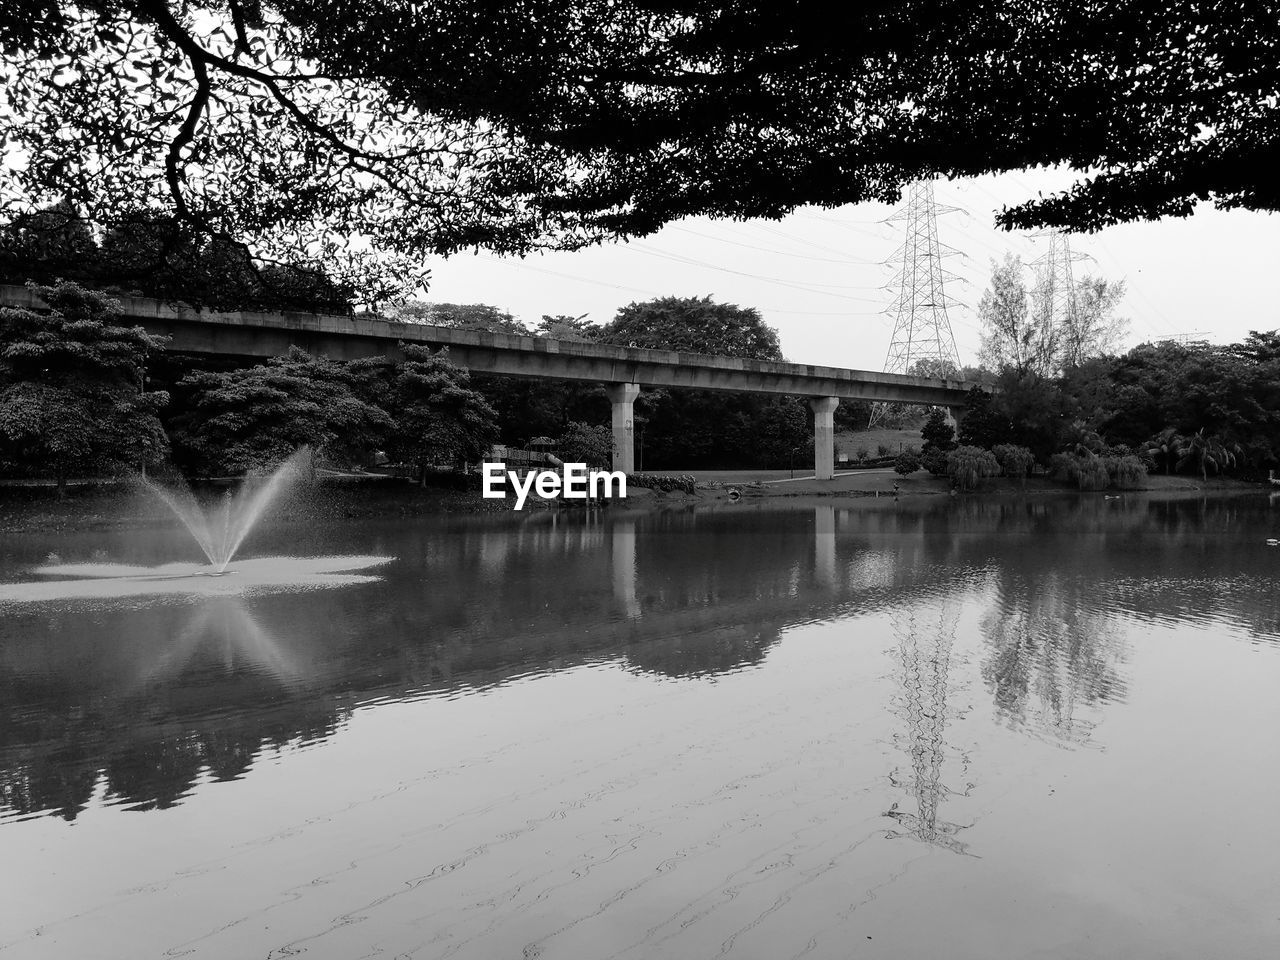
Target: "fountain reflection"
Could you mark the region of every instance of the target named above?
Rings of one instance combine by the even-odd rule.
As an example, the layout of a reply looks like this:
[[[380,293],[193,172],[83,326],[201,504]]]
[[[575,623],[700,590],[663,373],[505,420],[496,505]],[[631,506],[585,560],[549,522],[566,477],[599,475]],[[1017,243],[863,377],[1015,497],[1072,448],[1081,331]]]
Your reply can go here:
[[[315,669],[301,652],[282,642],[262,627],[256,618],[239,598],[225,597],[203,603],[186,626],[153,662],[144,666],[139,682],[141,686],[178,681],[199,657],[212,657],[219,661],[225,675],[234,676],[246,670],[269,677],[285,687],[303,685]]]

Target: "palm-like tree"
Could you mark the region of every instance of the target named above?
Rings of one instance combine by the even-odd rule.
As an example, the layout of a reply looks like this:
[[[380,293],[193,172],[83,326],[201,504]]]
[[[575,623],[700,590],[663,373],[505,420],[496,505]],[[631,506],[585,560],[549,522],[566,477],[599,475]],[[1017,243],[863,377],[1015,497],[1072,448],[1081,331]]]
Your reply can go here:
[[[1188,439],[1180,434],[1175,427],[1168,427],[1161,431],[1146,442],[1141,449],[1142,453],[1150,456],[1155,460],[1163,463],[1166,475],[1170,473],[1171,469],[1181,455],[1181,449]]]
[[[1202,427],[1196,434],[1183,439],[1178,451],[1177,469],[1181,471],[1187,464],[1194,464],[1202,475],[1202,479],[1207,482],[1207,474],[1210,467],[1216,473],[1221,473],[1223,469],[1236,465],[1239,449],[1237,444],[1226,445],[1218,435],[1206,436]]]

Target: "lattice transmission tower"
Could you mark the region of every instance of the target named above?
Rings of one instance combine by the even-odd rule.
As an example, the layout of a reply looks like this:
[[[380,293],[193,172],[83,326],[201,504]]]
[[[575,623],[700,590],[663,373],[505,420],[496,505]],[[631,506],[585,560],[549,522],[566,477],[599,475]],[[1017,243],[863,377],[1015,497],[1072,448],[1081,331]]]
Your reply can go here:
[[[1050,245],[1048,252],[1028,264],[1034,268],[1039,268],[1036,288],[1038,296],[1037,306],[1046,320],[1054,330],[1073,329],[1077,324],[1078,311],[1077,294],[1073,271],[1073,263],[1089,259],[1089,255],[1071,251],[1069,234],[1060,230],[1051,230],[1031,235],[1035,237],[1049,237]]]
[[[936,377],[959,371],[959,358],[947,310],[954,301],[946,295],[945,282],[960,279],[943,268],[943,260],[960,252],[938,240],[937,220],[939,215],[955,211],[959,208],[940,205],[935,199],[933,181],[925,180],[913,184],[908,190],[907,203],[885,221],[905,221],[905,240],[889,260],[899,266],[890,287],[896,293],[888,312],[894,319],[893,333],[883,370],[889,373],[913,373],[923,366]],[[873,406],[870,427],[883,419],[892,406],[879,403]]]
[[[1061,230],[1050,230],[1031,235],[1049,238],[1049,251],[1028,264],[1038,272],[1032,298],[1035,319],[1040,328],[1039,340],[1049,354],[1043,361],[1046,367],[1080,360],[1087,334],[1080,313],[1077,288],[1074,277],[1073,264],[1091,258],[1086,254],[1071,251],[1069,234]]]

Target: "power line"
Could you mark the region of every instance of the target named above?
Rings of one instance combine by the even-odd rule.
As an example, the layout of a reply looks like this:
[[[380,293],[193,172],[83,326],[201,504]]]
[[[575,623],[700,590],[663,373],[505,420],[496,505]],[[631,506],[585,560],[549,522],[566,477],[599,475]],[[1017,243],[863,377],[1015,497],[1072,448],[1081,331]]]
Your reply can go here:
[[[816,257],[806,254],[794,253],[760,246],[700,232],[686,227],[676,226],[672,230],[719,242],[775,255],[807,260],[814,262],[846,265],[850,264],[867,263],[847,258],[830,258]],[[865,289],[874,289],[869,286]]]
[[[877,303],[877,299],[830,292],[814,289],[808,285],[779,278],[761,276],[756,274],[725,267],[677,254],[655,250],[634,243],[629,246],[639,253],[679,263],[710,269],[766,283],[770,283],[813,294],[856,302]]]

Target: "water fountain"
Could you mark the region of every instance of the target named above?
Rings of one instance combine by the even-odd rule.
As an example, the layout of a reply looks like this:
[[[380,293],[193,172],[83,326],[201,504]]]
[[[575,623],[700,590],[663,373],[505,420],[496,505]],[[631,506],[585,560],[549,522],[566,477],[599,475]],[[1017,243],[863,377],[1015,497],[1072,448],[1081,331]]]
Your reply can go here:
[[[186,485],[163,486],[145,479],[141,482],[179,518],[203,552],[208,563],[175,562],[152,567],[115,563],[50,563],[30,571],[43,580],[0,584],[0,609],[7,603],[33,603],[74,600],[118,600],[123,598],[161,595],[236,596],[367,583],[380,578],[355,572],[389,563],[392,558],[376,556],[264,557],[238,561],[234,571],[227,568],[250,533],[308,462],[310,451],[303,448],[277,466],[264,479],[246,482],[210,509],[204,509]],[[49,577],[69,578],[45,581]]]
[[[206,575],[221,576],[250,531],[278,495],[299,473],[301,466],[310,459],[310,450],[304,447],[282,462],[259,484],[243,483],[235,493],[228,492],[219,508],[209,512],[202,508],[188,487],[165,487],[146,479],[141,481],[148,490],[162,500],[183,523],[207,557],[212,568]]]

